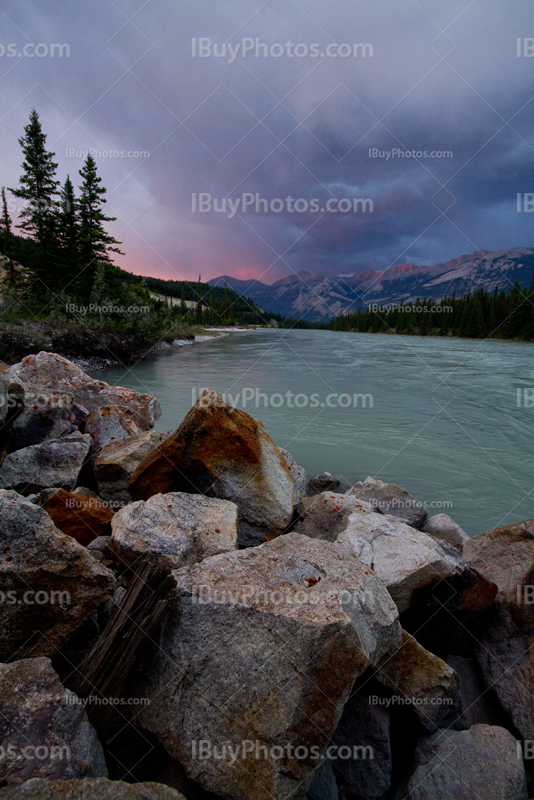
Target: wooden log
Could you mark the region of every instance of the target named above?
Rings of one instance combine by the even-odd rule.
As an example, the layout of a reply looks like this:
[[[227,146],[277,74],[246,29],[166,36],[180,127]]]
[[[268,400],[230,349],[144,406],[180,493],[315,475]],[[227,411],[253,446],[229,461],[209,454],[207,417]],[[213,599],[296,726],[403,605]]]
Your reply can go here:
[[[68,687],[80,697],[89,701],[86,707],[90,720],[101,736],[108,740],[113,736],[119,726],[124,726],[126,719],[123,706],[114,705],[110,700],[122,697],[131,669],[147,645],[154,642],[153,637],[168,605],[166,597],[171,584],[168,571],[144,564],[132,580],[121,602],[90,652],[78,666],[67,683]]]

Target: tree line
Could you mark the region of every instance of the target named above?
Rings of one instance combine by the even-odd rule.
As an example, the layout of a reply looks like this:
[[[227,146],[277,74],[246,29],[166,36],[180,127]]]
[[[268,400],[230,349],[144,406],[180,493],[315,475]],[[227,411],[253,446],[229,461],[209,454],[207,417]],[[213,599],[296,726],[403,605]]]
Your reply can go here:
[[[468,338],[493,338],[527,340],[534,341],[534,274],[530,287],[522,287],[517,281],[509,293],[496,287],[492,292],[479,288],[456,298],[456,293],[442,298],[439,302],[429,299],[418,299],[414,302],[400,302],[397,307],[359,308],[355,313],[340,315],[330,322],[330,330],[346,331],[463,337]]]
[[[29,120],[19,141],[23,153],[22,172],[18,186],[7,189],[21,204],[16,227],[11,218],[5,187],[1,191],[2,205],[0,220],[0,254],[3,258],[2,300],[8,314],[16,311],[20,316],[45,317],[72,323],[78,320],[86,327],[115,328],[126,333],[142,334],[149,340],[154,340],[167,328],[169,336],[178,327],[194,325],[268,324],[273,317],[281,322],[282,316],[263,312],[256,304],[226,287],[211,287],[199,278],[198,282],[174,281],[137,276],[116,267],[112,259],[114,254],[122,254],[119,248],[120,242],[107,232],[106,226],[117,218],[105,214],[106,190],[98,174],[95,159],[89,153],[79,174],[78,191],[68,174],[62,185],[58,179],[55,153],[47,149],[46,138],[37,111],[32,109]],[[89,306],[110,308],[139,307],[151,309],[144,317],[128,318],[120,310],[81,319],[79,309]],[[152,297],[151,293],[176,298],[182,302],[175,304]]]
[[[33,307],[41,301],[66,293],[80,302],[89,302],[92,290],[99,273],[101,277],[112,264],[111,253],[120,253],[118,241],[106,231],[104,225],[117,219],[104,213],[106,189],[102,186],[94,158],[89,153],[79,174],[80,178],[78,197],[69,174],[62,185],[57,177],[57,162],[53,161],[55,154],[47,149],[46,140],[37,111],[32,109],[29,120],[19,141],[23,153],[22,172],[18,186],[9,189],[14,198],[22,201],[18,214],[19,222],[17,226],[24,236],[15,236],[4,189],[2,193],[2,218],[0,232],[3,255],[8,259],[9,267],[7,279],[11,290],[24,289],[25,301]],[[15,260],[26,269],[17,275],[14,269]]]

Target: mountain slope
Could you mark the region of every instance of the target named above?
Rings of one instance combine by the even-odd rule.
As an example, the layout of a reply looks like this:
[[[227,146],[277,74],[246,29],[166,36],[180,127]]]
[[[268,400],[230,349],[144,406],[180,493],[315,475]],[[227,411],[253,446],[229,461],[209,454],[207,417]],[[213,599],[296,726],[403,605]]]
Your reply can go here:
[[[344,312],[377,303],[386,305],[402,301],[411,302],[423,297],[439,300],[455,291],[458,296],[478,286],[490,291],[497,287],[508,292],[517,280],[522,286],[530,285],[534,271],[534,248],[519,247],[495,252],[480,251],[431,266],[405,264],[393,267],[381,273],[373,270],[363,271],[349,277],[328,276],[304,271],[285,277],[271,285],[252,280],[242,281],[226,275],[208,282],[213,286],[221,286],[225,283],[240,294],[248,296],[263,309],[295,318],[302,318],[313,321],[324,321]]]

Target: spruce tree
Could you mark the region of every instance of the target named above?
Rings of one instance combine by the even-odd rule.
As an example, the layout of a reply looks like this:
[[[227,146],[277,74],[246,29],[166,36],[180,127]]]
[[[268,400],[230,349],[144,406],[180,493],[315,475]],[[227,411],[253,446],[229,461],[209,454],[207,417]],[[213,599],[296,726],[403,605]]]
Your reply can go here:
[[[24,155],[23,168],[24,172],[20,179],[20,188],[10,190],[15,196],[27,201],[19,216],[22,221],[17,227],[23,230],[28,236],[36,241],[38,246],[38,256],[33,269],[46,286],[52,286],[55,275],[54,265],[57,256],[56,233],[56,210],[57,204],[55,199],[59,182],[56,178],[57,163],[53,160],[55,153],[46,150],[46,136],[43,132],[37,111],[32,109],[29,123],[24,127],[25,135],[18,140]]]
[[[61,248],[60,258],[61,266],[61,289],[67,285],[77,276],[80,266],[79,250],[80,238],[80,225],[78,207],[74,193],[74,187],[68,174],[61,191],[57,218],[58,238]]]
[[[0,252],[7,260],[7,282],[10,288],[16,289],[17,285],[17,279],[15,265],[12,258],[13,235],[12,232],[12,222],[7,205],[4,186],[1,193],[2,201],[2,211],[0,219]]]
[[[197,286],[197,298],[198,296],[196,307],[195,320],[196,324],[201,325],[203,318],[202,298],[201,291],[202,291],[201,284],[201,276],[199,273],[199,278]]]
[[[104,214],[102,208],[103,204],[107,202],[105,197],[106,189],[100,185],[102,180],[97,174],[96,163],[93,157],[89,154],[82,169],[79,173],[83,180],[80,187],[81,193],[79,202],[80,224],[80,234],[79,239],[80,247],[81,271],[80,290],[83,296],[89,296],[98,265],[112,263],[110,256],[111,252],[122,254],[119,248],[113,246],[121,243],[105,231],[102,223],[115,221],[116,217],[109,217]]]

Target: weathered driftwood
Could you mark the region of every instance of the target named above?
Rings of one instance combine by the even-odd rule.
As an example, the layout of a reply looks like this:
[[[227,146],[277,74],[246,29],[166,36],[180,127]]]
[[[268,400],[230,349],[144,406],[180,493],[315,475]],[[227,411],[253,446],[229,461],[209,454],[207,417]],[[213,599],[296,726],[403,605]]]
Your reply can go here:
[[[111,701],[122,696],[130,671],[146,645],[150,644],[167,606],[166,596],[169,586],[168,574],[165,570],[155,569],[146,563],[134,576],[124,597],[89,654],[78,666],[67,686],[80,697],[88,700],[87,711],[92,723],[105,738],[112,736],[116,726],[125,722],[125,717],[120,705]]]

